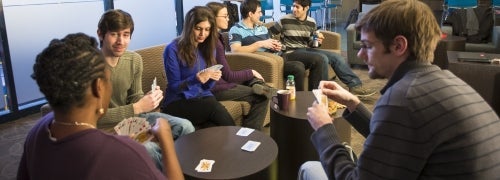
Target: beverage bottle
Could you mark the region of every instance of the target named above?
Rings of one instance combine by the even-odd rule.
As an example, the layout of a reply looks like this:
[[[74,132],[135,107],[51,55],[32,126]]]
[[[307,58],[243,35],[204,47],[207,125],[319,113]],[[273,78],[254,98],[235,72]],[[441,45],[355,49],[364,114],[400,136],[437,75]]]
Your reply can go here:
[[[313,34],[313,40],[312,47],[316,48],[319,47],[318,36],[319,32],[318,31],[314,31]]]
[[[286,89],[290,91],[290,100],[295,100],[296,94],[295,84],[294,77],[293,75],[288,75],[287,78],[286,85]]]

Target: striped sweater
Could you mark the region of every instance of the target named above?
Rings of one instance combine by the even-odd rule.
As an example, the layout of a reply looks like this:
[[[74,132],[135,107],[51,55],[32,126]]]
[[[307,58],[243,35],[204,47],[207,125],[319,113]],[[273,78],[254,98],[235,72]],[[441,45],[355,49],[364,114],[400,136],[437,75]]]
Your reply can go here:
[[[405,61],[396,71],[382,91],[382,95],[376,104],[373,114],[361,103],[354,112],[345,112],[344,117],[362,134],[366,137],[363,151],[356,165],[348,160],[347,151],[343,148],[333,125],[326,125],[317,130],[312,136],[312,141],[319,153],[321,161],[327,174],[330,179],[458,179],[500,179],[500,121],[498,116],[478,93],[463,81],[447,70],[441,70],[436,66],[419,64],[414,61]]]
[[[300,48],[306,48],[310,46],[312,42],[312,37],[313,33],[317,30],[316,23],[314,19],[308,16],[304,21],[300,21],[291,14],[284,15],[279,21],[269,28],[269,33],[272,35],[281,34],[282,42],[283,46],[285,46],[287,51],[290,50],[294,50]]]

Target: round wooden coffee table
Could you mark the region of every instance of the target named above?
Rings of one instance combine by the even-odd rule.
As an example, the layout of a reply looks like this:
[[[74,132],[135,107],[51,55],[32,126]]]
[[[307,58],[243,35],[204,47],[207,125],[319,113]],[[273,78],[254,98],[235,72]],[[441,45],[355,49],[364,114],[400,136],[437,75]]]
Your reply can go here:
[[[190,134],[179,137],[175,142],[176,151],[183,173],[187,176],[186,179],[194,178],[207,179],[234,179],[253,175],[269,166],[276,158],[278,151],[277,144],[267,135],[257,130],[253,131],[250,135],[246,137],[235,135],[241,127],[235,126],[219,126],[198,130]],[[197,172],[195,169],[201,159],[215,160],[211,172]],[[246,152],[240,148],[249,140],[261,142],[260,146],[253,152]]]
[[[319,157],[317,152],[311,142],[310,137],[314,131],[309,123],[307,119],[307,108],[311,106],[316,99],[311,91],[297,91],[296,98],[289,106],[289,110],[286,111],[275,108],[274,104],[271,103],[270,117],[271,123],[271,137],[275,140],[279,147],[278,158],[278,179],[283,180],[297,179],[298,169],[305,161],[318,161]],[[343,142],[350,143],[351,133],[351,125],[341,117],[344,109],[339,109],[336,114],[334,124],[338,134]]]

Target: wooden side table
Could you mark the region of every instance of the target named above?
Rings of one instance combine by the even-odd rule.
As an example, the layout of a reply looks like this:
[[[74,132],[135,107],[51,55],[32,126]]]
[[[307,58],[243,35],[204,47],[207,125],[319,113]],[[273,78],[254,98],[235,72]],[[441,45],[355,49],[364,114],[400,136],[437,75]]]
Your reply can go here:
[[[296,98],[289,106],[289,111],[283,111],[275,108],[273,103],[271,103],[270,117],[271,123],[271,137],[275,140],[279,147],[278,158],[278,179],[283,180],[288,180],[297,179],[298,170],[303,163],[307,161],[319,161],[319,156],[310,139],[311,135],[314,131],[308,121],[306,116],[307,110],[316,99],[311,91],[297,91]],[[334,123],[341,140],[344,142],[350,143],[351,135],[351,125],[341,117],[344,109],[339,109],[336,114]]]
[[[458,77],[464,81],[477,91],[488,103],[499,116],[500,114],[500,65],[491,64],[483,63],[463,62],[457,61],[457,51],[447,51],[449,63],[449,70]],[[482,53],[487,55],[491,58],[500,58],[500,54]],[[467,52],[470,53],[479,53],[477,52]]]
[[[433,64],[434,64],[438,66],[442,69],[448,69],[449,64],[448,62],[447,51],[465,51],[465,47],[466,39],[465,37],[456,36],[448,35],[447,37],[440,40],[435,50],[434,55],[434,60]]]

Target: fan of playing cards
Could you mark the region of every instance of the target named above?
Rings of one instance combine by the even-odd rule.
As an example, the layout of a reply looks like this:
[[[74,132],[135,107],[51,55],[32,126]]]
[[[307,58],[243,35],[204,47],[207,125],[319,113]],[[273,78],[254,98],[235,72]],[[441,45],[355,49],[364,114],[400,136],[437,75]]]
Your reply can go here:
[[[214,65],[205,69],[204,69],[200,71],[203,72],[209,70],[218,70],[222,69],[223,65],[219,64],[215,64],[217,65]]]
[[[145,118],[136,117],[132,117],[127,119],[126,119],[117,124],[114,128],[117,134],[120,135],[128,136],[137,141],[141,143],[151,140],[154,136],[148,131],[151,129],[151,125],[149,123]]]

